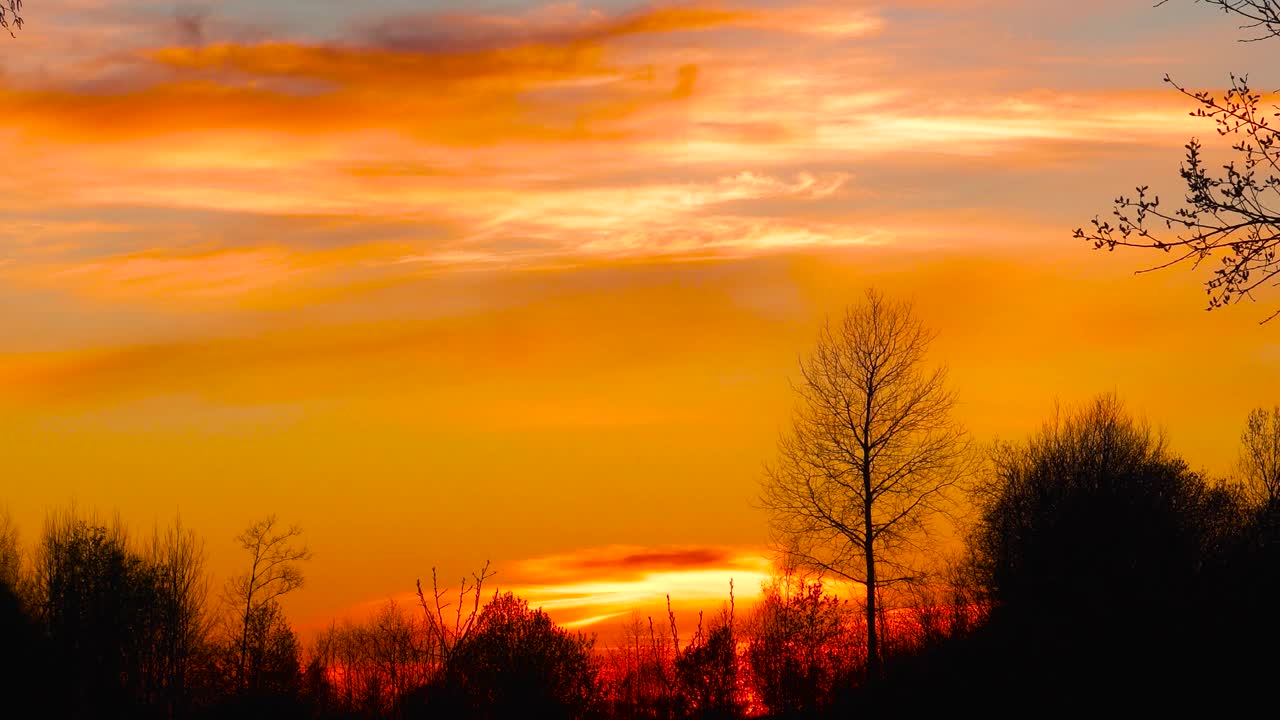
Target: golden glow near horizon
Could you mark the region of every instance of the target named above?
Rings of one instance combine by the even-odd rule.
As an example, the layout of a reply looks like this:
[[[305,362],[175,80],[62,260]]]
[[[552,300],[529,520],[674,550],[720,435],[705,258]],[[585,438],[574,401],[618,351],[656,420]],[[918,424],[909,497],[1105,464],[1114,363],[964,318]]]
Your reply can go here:
[[[1118,7],[1116,3],[848,2],[507,3],[499,7],[384,1],[355,4],[226,3],[198,18],[140,1],[48,0],[28,9],[26,30],[1,44],[0,109],[0,432],[6,500],[31,541],[46,510],[68,502],[121,514],[139,530],[181,514],[207,541],[214,575],[225,579],[239,560],[232,537],[267,512],[304,527],[316,555],[289,609],[303,628],[412,592],[415,578],[459,576],[492,559],[500,588],[516,590],[566,624],[591,630],[661,607],[668,592],[678,608],[718,608],[729,586],[748,604],[768,573],[765,517],[752,507],[760,472],[791,409],[788,380],[820,321],[872,285],[917,303],[961,396],[960,415],[981,441],[1023,436],[1062,401],[1113,389],[1167,432],[1193,465],[1225,473],[1248,408],[1280,402],[1280,337],[1257,305],[1204,314],[1197,272],[1132,276],[1149,258],[1095,253],[1069,236],[1121,191],[1154,180],[1175,196],[1181,144],[1213,133],[1161,79],[1165,71],[1198,88],[1253,69],[1257,86],[1276,86],[1274,45],[1233,43],[1234,29],[1198,8]],[[1196,65],[1175,50],[1192,29],[1221,52]]]

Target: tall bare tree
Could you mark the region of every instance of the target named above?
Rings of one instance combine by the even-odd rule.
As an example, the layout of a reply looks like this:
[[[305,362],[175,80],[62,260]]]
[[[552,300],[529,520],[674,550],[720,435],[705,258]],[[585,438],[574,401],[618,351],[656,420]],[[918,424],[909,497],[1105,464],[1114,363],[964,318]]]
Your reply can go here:
[[[777,461],[766,467],[761,503],[771,514],[774,539],[791,559],[806,567],[865,584],[867,674],[874,679],[880,672],[877,606],[879,592],[896,584],[921,580],[927,539],[949,503],[949,489],[961,479],[968,454],[968,433],[950,417],[956,399],[947,387],[945,367],[926,368],[926,352],[934,334],[924,328],[907,303],[889,301],[876,291],[869,289],[863,302],[848,309],[840,322],[824,324],[813,353],[800,362],[801,380],[795,387],[799,402],[790,433],[779,440]]]
[[[280,527],[274,514],[246,529],[236,540],[251,557],[250,570],[230,578],[224,591],[224,596],[233,609],[233,632],[238,631],[237,645],[238,657],[236,672],[238,685],[243,689],[250,685],[249,660],[254,637],[269,637],[269,633],[256,631],[256,627],[279,614],[277,602],[280,597],[301,587],[304,581],[299,562],[311,559],[311,553],[305,544],[299,544],[302,531],[298,526]]]
[[[1237,465],[1237,472],[1250,499],[1261,505],[1274,503],[1280,499],[1280,405],[1268,410],[1260,407],[1251,411],[1241,438],[1241,447]]]

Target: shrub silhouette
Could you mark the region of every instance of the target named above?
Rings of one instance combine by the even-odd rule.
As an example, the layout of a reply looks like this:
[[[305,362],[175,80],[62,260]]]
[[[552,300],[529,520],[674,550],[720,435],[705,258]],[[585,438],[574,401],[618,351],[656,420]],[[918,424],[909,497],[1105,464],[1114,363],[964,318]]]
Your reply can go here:
[[[596,664],[592,653],[593,639],[569,632],[556,624],[540,609],[530,609],[527,601],[508,593],[498,595],[481,611],[471,632],[460,642],[436,683],[427,689],[417,704],[419,716],[489,719],[535,717],[553,720],[583,717],[596,700]]]
[[[1004,662],[1026,692],[1040,692],[1045,684],[1076,687],[1079,692],[1135,691],[1172,682],[1199,659],[1195,649],[1203,642],[1206,595],[1205,569],[1217,565],[1237,526],[1241,506],[1229,490],[1213,487],[1166,447],[1162,438],[1129,416],[1115,396],[1102,396],[1080,411],[1060,414],[1024,445],[1003,447],[996,455],[993,477],[980,496],[981,518],[971,540],[974,565],[993,602],[990,631],[996,632],[1000,646],[990,650],[989,661]]]
[[[824,709],[838,683],[846,681],[857,672],[857,640],[848,630],[849,610],[845,603],[825,592],[822,584],[788,572],[767,585],[750,623],[752,630],[746,653],[755,690],[764,709],[774,717],[807,717],[816,715]]]
[[[691,717],[708,719],[732,718],[741,716],[736,643],[732,622],[723,622],[713,627],[703,638],[700,633],[690,645],[681,652],[675,663],[675,673],[686,712]]]

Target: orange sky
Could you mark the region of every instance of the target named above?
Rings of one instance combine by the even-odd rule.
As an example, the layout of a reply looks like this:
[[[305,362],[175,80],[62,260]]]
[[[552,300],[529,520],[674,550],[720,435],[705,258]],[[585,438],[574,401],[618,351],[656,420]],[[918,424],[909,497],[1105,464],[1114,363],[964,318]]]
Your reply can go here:
[[[767,561],[765,518],[751,503],[792,403],[787,382],[820,321],[872,286],[915,301],[961,396],[959,414],[979,440],[1022,437],[1062,401],[1114,390],[1163,427],[1192,464],[1225,473],[1248,408],[1280,401],[1280,342],[1262,304],[1205,314],[1200,272],[1132,276],[1152,258],[1093,252],[1070,235],[1119,193],[1146,181],[1175,194],[1178,155],[1187,137],[1212,133],[1160,79],[1167,71],[1189,84],[1222,85],[1229,71],[1253,71],[1256,86],[1274,85],[1275,44],[1235,44],[1232,24],[1194,5],[1153,9],[1146,3],[969,2],[473,3],[222,3],[205,9],[139,0],[48,0],[29,7],[26,30],[0,45],[0,206],[0,455],[6,459],[0,496],[32,540],[46,510],[67,502],[120,513],[138,529],[181,515],[207,539],[213,573],[223,579],[239,561],[232,536],[270,511],[304,527],[316,557],[289,609],[303,628],[407,592],[436,565],[451,578],[492,559],[500,586],[518,589],[568,623],[619,616],[672,595],[689,603],[756,592]]]

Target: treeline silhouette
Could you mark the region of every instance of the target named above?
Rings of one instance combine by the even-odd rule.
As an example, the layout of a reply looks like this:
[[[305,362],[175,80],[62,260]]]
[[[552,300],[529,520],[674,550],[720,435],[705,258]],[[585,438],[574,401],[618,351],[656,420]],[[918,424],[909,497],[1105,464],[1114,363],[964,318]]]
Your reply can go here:
[[[723,611],[684,627],[669,606],[666,618],[634,617],[610,648],[557,625],[542,611],[510,593],[490,592],[487,566],[453,589],[419,582],[416,604],[388,602],[363,621],[335,622],[304,647],[284,616],[279,598],[302,585],[300,531],[266,519],[239,536],[248,567],[212,601],[200,538],[180,524],[137,538],[120,523],[68,510],[52,513],[32,547],[24,550],[12,522],[0,515],[0,697],[16,717],[118,718],[635,718],[844,717],[866,712],[980,711],[989,714],[1054,714],[1065,710],[1268,701],[1276,667],[1272,651],[1280,637],[1280,411],[1251,415],[1236,479],[1214,479],[1194,470],[1150,427],[1132,417],[1114,396],[1102,396],[1081,409],[1060,411],[1027,441],[997,445],[967,490],[971,508],[964,550],[928,580],[882,598],[879,670],[869,669],[864,612],[814,577],[784,568],[749,609],[737,609],[731,585]]]

